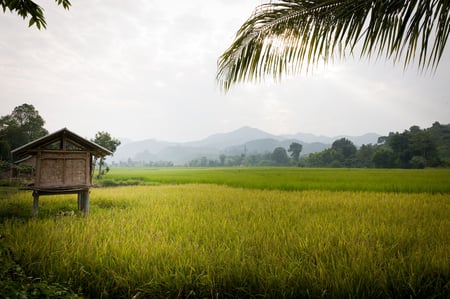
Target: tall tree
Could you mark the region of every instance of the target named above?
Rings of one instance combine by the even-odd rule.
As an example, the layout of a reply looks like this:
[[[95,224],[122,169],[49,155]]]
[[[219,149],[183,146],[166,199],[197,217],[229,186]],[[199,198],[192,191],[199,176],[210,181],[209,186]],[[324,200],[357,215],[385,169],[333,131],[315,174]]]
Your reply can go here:
[[[241,26],[232,44],[218,59],[217,81],[224,90],[228,90],[232,84],[247,81],[258,81],[270,75],[277,81],[285,74],[294,74],[321,61],[328,62],[336,58],[344,58],[346,54],[353,54],[358,49],[355,45],[360,44],[359,57],[383,56],[396,62],[403,60],[404,68],[418,57],[418,65],[422,70],[437,68],[445,47],[450,30],[450,1],[446,0],[277,0],[258,6],[250,18]]]
[[[431,134],[435,143],[437,148],[438,154],[440,158],[446,166],[450,166],[450,124],[440,124],[439,122],[435,122],[428,130]]]
[[[292,159],[296,162],[300,161],[299,160],[300,154],[303,148],[302,144],[295,142],[294,142],[290,144],[288,151],[290,154]]]
[[[45,122],[33,105],[27,104],[22,104],[21,106],[17,106],[10,115],[0,117],[0,158],[6,160],[10,160],[10,151],[13,149],[23,145],[48,134],[48,131],[43,127]]]
[[[331,148],[335,150],[338,155],[342,156],[343,159],[347,159],[356,154],[357,150],[356,146],[353,143],[353,142],[345,138],[341,138],[339,139],[334,141]]]
[[[107,132],[101,131],[96,133],[95,137],[92,141],[114,153],[115,152],[117,148],[121,143],[118,139],[112,138],[110,134]],[[99,167],[98,176],[96,177],[100,178],[103,174],[104,171],[102,169],[105,164],[105,158],[101,156],[99,163]]]
[[[43,8],[41,7],[33,1],[29,0],[0,0],[0,5],[5,13],[7,8],[11,12],[15,12],[25,20],[30,15],[29,27],[36,25],[37,29],[46,28],[47,24],[44,17]],[[58,5],[62,5],[65,9],[69,9],[71,5],[70,0],[54,0]]]
[[[286,151],[283,147],[278,147],[276,148],[275,148],[271,155],[272,162],[273,160],[277,166],[284,166],[289,164],[289,158]]]

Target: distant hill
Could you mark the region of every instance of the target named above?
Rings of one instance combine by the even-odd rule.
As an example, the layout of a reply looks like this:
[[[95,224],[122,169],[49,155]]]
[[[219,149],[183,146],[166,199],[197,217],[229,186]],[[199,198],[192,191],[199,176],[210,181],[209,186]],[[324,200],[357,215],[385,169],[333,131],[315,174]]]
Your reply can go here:
[[[244,144],[251,141],[261,139],[270,139],[281,140],[285,138],[267,133],[261,130],[255,128],[247,127],[244,127],[228,133],[221,133],[212,135],[202,140],[198,141],[185,143],[185,145],[193,147],[210,147],[214,148],[221,149],[232,146]]]
[[[274,140],[276,139],[260,139],[254,140],[241,145],[229,147],[224,150],[224,154],[235,155],[245,153],[251,154],[256,153],[272,152],[276,147],[282,147],[288,149],[291,143],[295,142],[299,143],[303,145],[303,149],[300,155],[306,155],[315,152],[321,151],[325,149],[330,147],[330,145],[322,143],[315,142],[311,143],[307,143],[300,140],[294,139]]]
[[[333,137],[323,136],[324,135],[317,136],[312,134],[304,133],[298,133],[293,135],[283,135],[284,137],[289,138],[300,140],[307,143],[316,142],[328,144],[332,144],[336,140],[343,138],[345,138],[353,142],[358,147],[364,144],[376,144],[378,139],[381,135],[374,133],[369,133],[359,136],[355,136],[341,135]]]
[[[128,141],[122,145],[122,144],[118,147],[111,160],[114,161],[126,161],[130,158],[137,161],[136,156],[140,154],[141,158],[146,155],[149,159],[145,159],[145,161],[153,161],[153,159],[157,159],[156,154],[165,148],[175,145],[177,143],[173,143],[155,140],[156,139],[148,139],[146,140],[138,141],[134,142]],[[152,157],[150,160],[150,155]]]
[[[292,135],[274,135],[255,128],[247,127],[243,127],[231,132],[215,134],[198,141],[180,143],[174,142],[168,142],[150,139],[134,142],[127,142],[119,146],[113,157],[109,157],[108,161],[120,162],[121,161],[125,162],[129,160],[147,162],[170,161],[177,165],[183,165],[191,160],[206,157],[209,159],[217,159],[221,154],[230,155],[234,155],[271,152],[277,147],[283,147],[287,149],[292,142],[297,142],[303,145],[302,155],[306,155],[314,152],[318,152],[330,147],[333,141],[345,137],[352,141],[355,145],[359,146],[363,144],[376,143],[379,135],[371,133],[360,136],[339,136],[335,137],[317,136],[311,134],[299,133]]]

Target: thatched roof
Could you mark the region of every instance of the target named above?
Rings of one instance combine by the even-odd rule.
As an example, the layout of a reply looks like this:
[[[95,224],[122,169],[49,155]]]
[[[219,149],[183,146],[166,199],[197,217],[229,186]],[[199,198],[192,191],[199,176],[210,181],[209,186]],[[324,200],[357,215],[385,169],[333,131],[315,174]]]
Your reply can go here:
[[[36,154],[39,150],[75,150],[86,151],[97,157],[102,157],[113,154],[111,151],[72,132],[66,128],[60,130],[48,135],[35,140],[11,151],[14,157],[18,158],[22,158],[25,156]]]

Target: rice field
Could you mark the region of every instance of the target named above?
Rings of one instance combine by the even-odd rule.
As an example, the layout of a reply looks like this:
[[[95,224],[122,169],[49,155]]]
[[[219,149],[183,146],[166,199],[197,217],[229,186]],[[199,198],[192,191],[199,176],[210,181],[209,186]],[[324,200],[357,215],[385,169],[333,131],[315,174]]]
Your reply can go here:
[[[290,190],[271,188],[238,187],[215,183],[174,181],[166,184],[95,188],[91,190],[91,207],[89,216],[83,217],[78,213],[60,213],[76,209],[76,196],[68,195],[42,197],[38,219],[31,219],[31,193],[11,190],[0,193],[0,234],[5,237],[1,240],[27,274],[69,287],[81,296],[89,298],[130,298],[136,295],[140,298],[394,298],[449,298],[450,291],[450,193],[436,190],[432,192],[416,192],[403,181],[403,192],[368,191],[367,188],[336,191],[324,187],[311,190]],[[221,176],[228,170],[221,169],[222,174],[209,172],[208,177]],[[281,169],[275,169],[267,177],[279,175]]]
[[[312,168],[278,167],[260,168],[232,167],[228,168],[120,168],[114,169],[102,180],[96,183],[109,186],[122,185],[143,185],[176,184],[199,183],[225,185],[233,187],[272,190],[318,190],[341,191],[368,191],[391,192],[443,192],[450,193],[450,169],[389,169],[363,169],[353,168],[349,169],[339,168],[330,169],[324,168]]]

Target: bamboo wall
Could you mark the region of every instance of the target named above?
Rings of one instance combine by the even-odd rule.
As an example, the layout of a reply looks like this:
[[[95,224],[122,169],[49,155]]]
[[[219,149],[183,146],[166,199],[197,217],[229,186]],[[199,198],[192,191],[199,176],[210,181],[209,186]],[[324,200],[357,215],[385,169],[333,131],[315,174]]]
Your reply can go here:
[[[36,170],[36,176],[34,184],[37,187],[59,187],[82,186],[91,186],[90,153],[82,151],[48,151],[41,151],[37,153]]]

